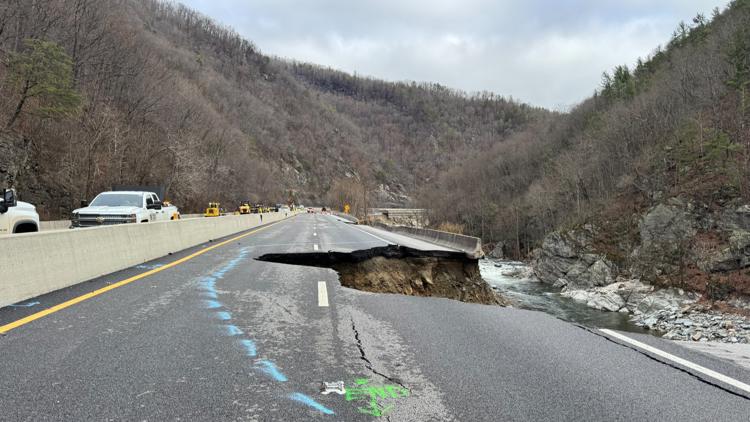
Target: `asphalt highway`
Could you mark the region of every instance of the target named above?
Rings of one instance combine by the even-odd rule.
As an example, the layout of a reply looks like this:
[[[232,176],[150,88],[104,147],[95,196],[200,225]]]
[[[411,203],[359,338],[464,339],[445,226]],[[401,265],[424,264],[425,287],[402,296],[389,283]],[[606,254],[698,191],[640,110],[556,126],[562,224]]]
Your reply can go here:
[[[253,259],[265,253],[358,250],[407,240],[348,224],[331,216],[304,214],[272,225],[177,265],[12,329],[0,338],[0,420],[72,420],[205,421],[244,420],[267,421],[328,420],[452,421],[564,420],[733,421],[749,420],[750,396],[741,386],[750,383],[750,370],[649,336],[625,335],[737,381],[726,382],[594,329],[573,325],[542,313],[501,307],[467,304],[451,300],[368,293],[341,287],[333,270],[263,262]],[[0,310],[0,326],[187,255],[208,245],[196,248]],[[320,385],[330,383],[324,395]]]

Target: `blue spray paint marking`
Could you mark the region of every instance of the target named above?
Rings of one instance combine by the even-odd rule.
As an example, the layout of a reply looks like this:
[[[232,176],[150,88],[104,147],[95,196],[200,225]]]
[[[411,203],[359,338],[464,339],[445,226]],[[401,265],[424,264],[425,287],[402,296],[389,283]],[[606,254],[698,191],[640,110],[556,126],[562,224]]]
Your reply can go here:
[[[255,343],[251,340],[247,339],[243,339],[239,341],[245,349],[248,356],[253,357],[257,355],[256,347]]]
[[[297,401],[315,409],[325,414],[333,416],[334,412],[316,401],[308,396],[304,394],[296,392],[288,396],[293,400]]]
[[[280,370],[276,367],[274,363],[268,360],[261,360],[256,362],[259,367],[259,369],[277,381],[282,382],[286,382],[287,380],[286,376],[280,372]]]
[[[41,303],[37,301],[33,301],[35,302],[31,302],[24,304],[17,304],[9,305],[12,307],[32,307]]]
[[[203,292],[203,295],[211,299],[218,299],[218,296],[216,292],[214,291],[205,291],[207,292]]]
[[[206,306],[210,309],[215,309],[224,306],[219,302],[215,288],[215,284],[218,279],[222,279],[226,273],[238,265],[246,256],[248,252],[248,248],[243,248],[236,258],[231,261],[221,269],[202,279],[200,284],[204,295],[215,300],[205,300]],[[255,368],[263,372],[279,382],[286,382],[288,379],[276,366],[273,362],[265,359],[257,361]],[[333,415],[334,411],[324,406],[305,394],[297,392],[289,395],[289,398],[317,410],[326,415]],[[239,341],[249,357],[255,357],[257,354],[256,344],[250,339],[240,339]],[[239,328],[234,325],[221,325],[228,336],[237,336],[245,334]],[[231,320],[231,313],[223,311],[217,311],[216,316],[220,319],[226,321]]]
[[[205,303],[207,308],[212,309],[220,308],[222,305],[218,301],[212,300],[206,300]]]
[[[225,325],[224,328],[226,330],[226,334],[229,336],[242,335],[243,333],[239,328],[234,325]]]

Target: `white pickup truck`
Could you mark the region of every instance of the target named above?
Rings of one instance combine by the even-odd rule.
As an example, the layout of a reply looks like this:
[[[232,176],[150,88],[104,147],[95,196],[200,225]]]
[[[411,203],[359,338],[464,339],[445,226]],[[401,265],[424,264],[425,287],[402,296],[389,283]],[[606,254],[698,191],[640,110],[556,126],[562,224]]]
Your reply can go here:
[[[88,227],[129,223],[140,223],[158,221],[176,220],[180,218],[179,210],[174,206],[162,203],[156,193],[144,191],[110,191],[101,193],[94,198],[90,205],[82,200],[82,207],[73,211],[71,217],[71,228]]]
[[[17,201],[16,192],[12,189],[1,189],[0,194],[0,235],[35,232],[39,231],[40,222],[39,217],[34,206],[28,202]]]

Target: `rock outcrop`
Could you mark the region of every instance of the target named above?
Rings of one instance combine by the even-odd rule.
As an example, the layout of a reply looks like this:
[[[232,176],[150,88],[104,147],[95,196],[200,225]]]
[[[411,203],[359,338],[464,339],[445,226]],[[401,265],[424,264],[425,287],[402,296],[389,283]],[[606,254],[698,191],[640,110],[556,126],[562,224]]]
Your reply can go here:
[[[587,226],[580,230],[564,232],[554,232],[546,237],[541,248],[536,250],[533,264],[535,275],[543,282],[559,287],[582,288],[607,285],[613,283],[617,273],[617,266],[602,254],[596,253],[593,246],[593,227]]]
[[[685,287],[703,292],[718,284],[719,299],[730,293],[750,295],[750,278],[746,272],[750,265],[750,205],[736,202],[712,206],[678,198],[672,198],[651,208],[640,217],[637,228],[630,231],[632,236],[628,242],[610,242],[616,249],[612,255],[603,253],[600,243],[609,236],[590,225],[578,229],[551,233],[545,238],[541,247],[534,252],[533,266],[537,277],[542,281],[560,288],[567,287],[573,291],[612,284],[619,277],[626,277],[661,286]],[[602,308],[615,308],[621,304],[612,296],[609,303],[602,303]],[[618,265],[607,256],[617,256]]]
[[[666,275],[678,273],[686,263],[689,258],[688,251],[691,240],[698,232],[699,224],[695,216],[690,211],[685,203],[677,199],[673,199],[667,203],[655,206],[642,217],[638,227],[641,243],[631,254],[631,272],[633,276],[653,282]]]
[[[504,242],[497,242],[493,248],[487,255],[488,258],[499,259],[501,260],[505,258],[505,255],[504,250],[505,246]]]
[[[750,266],[750,231],[736,230],[729,233],[728,245],[716,251],[711,252],[707,255],[702,257],[698,256],[697,263],[698,267],[704,271],[712,273],[733,271],[745,268]]]
[[[640,223],[639,228],[642,248],[651,250],[651,249],[681,242],[685,239],[695,235],[696,231],[694,217],[686,210],[686,206],[682,201],[674,200],[667,204],[660,204],[655,207],[645,214]]]
[[[671,279],[682,278],[687,269],[696,268],[709,278],[712,274],[720,276],[750,267],[750,206],[745,204],[729,204],[716,210],[705,205],[674,198],[664,203],[653,207],[643,217],[639,225],[641,244],[631,253],[631,275],[650,282],[669,284]]]

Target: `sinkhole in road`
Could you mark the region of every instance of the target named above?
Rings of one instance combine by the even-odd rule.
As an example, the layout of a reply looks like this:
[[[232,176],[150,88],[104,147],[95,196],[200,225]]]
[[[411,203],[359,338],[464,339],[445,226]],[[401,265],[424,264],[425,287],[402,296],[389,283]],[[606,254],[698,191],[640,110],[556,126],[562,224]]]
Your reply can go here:
[[[262,261],[286,264],[330,268],[339,273],[339,280],[344,287],[378,293],[389,293],[419,296],[447,298],[472,303],[507,305],[506,300],[492,289],[482,278],[479,269],[478,260],[467,257],[464,253],[447,251],[425,251],[397,245],[390,245],[348,252],[333,252],[276,253],[263,255],[255,259]]]

